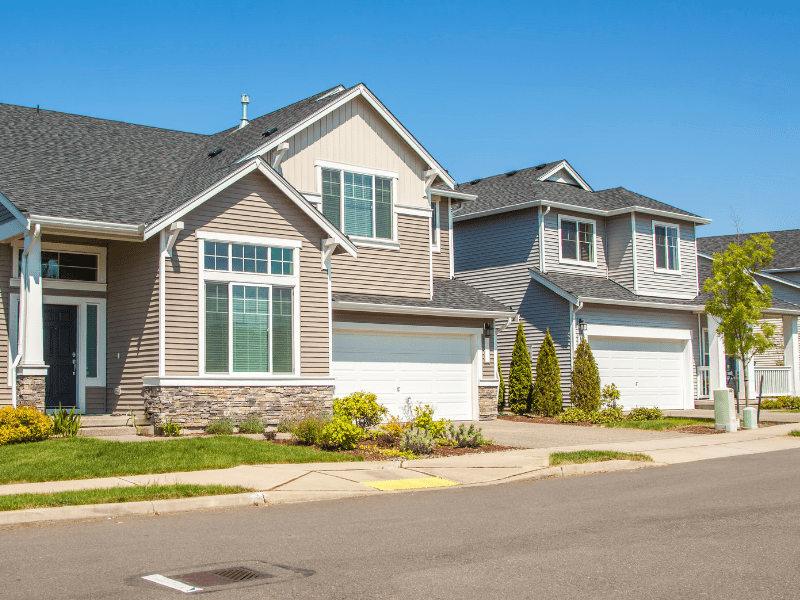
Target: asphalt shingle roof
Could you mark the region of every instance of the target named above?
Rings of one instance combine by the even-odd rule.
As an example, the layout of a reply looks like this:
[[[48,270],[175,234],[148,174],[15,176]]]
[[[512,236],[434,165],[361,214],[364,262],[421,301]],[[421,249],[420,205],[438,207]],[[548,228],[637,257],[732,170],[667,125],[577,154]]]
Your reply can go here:
[[[343,302],[391,305],[412,307],[501,312],[514,312],[513,310],[471,286],[457,279],[433,278],[433,298],[429,300],[391,296],[367,295],[350,293],[332,293],[333,302]]]
[[[233,162],[262,145],[268,138],[261,137],[264,130],[277,126],[277,136],[335,101],[347,90],[338,86],[252,120],[243,130],[236,127],[211,135],[190,133],[0,103],[0,191],[23,212],[54,217],[81,219],[127,224],[147,224],[176,208],[238,168]],[[213,158],[207,157],[209,152],[222,146],[223,152]],[[343,90],[320,99],[339,88]]]
[[[800,229],[767,232],[774,241],[772,248],[775,250],[775,257],[767,270],[776,269],[800,269]],[[737,241],[737,235],[727,235],[697,238],[698,251],[711,255],[724,252],[730,244]],[[751,234],[745,234],[739,237],[747,240]]]
[[[568,184],[536,180],[543,174],[561,161],[557,161],[540,167],[535,167],[519,170],[510,175],[504,174],[483,178],[474,183],[469,182],[458,184],[456,190],[477,195],[477,200],[468,202],[455,215],[460,217],[499,208],[503,208],[538,200],[548,200],[585,208],[592,208],[602,210],[611,210],[635,206],[666,211],[689,217],[699,217],[694,214],[636,193],[621,187],[591,192],[580,187]]]

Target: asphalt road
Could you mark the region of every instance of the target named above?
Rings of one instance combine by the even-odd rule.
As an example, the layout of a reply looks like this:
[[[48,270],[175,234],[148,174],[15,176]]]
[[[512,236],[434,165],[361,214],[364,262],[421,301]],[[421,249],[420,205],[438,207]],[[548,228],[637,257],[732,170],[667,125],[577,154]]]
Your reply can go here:
[[[180,598],[186,595],[139,579],[146,574],[178,575],[215,567],[242,565],[273,575],[263,580],[217,587],[211,598],[547,598],[674,599],[678,598],[771,599],[800,597],[799,506],[800,449],[634,471],[472,488],[438,490],[312,503],[0,530],[0,598]]]

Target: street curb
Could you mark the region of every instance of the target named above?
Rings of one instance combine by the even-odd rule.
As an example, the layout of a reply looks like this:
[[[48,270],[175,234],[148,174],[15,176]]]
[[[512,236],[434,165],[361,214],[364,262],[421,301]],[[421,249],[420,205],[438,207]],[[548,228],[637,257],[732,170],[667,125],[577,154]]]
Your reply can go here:
[[[572,464],[560,466],[547,467],[487,483],[494,484],[506,483],[516,481],[526,481],[542,479],[565,477],[608,472],[635,470],[651,467],[668,466],[664,463],[645,461],[614,460],[589,463]],[[487,484],[474,484],[478,486]]]

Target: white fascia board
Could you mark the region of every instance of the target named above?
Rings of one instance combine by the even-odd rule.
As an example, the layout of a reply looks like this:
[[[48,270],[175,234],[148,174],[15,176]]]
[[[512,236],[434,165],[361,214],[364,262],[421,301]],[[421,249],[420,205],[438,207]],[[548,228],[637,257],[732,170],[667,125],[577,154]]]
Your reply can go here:
[[[576,306],[580,304],[580,299],[547,279],[532,269],[529,270],[531,278],[572,304]]]
[[[466,201],[470,201],[475,200],[479,197],[476,195],[470,194],[453,190],[443,190],[439,188],[430,188],[430,195],[436,195],[448,198],[456,199]]]
[[[352,302],[334,301],[332,304],[333,310],[395,314],[407,314],[437,316],[448,316],[466,318],[486,318],[497,319],[514,317],[517,312],[507,311],[468,310],[444,308],[395,305]]]
[[[410,216],[416,216],[421,217],[430,218],[432,213],[432,208],[425,208],[414,206],[403,205],[395,204],[395,213]]]
[[[77,219],[45,216],[31,214],[29,219],[32,223],[36,223],[48,226],[85,231],[137,236],[143,232],[143,226],[139,225],[135,225]]]
[[[777,314],[796,315],[800,315],[800,306],[796,309],[790,309],[778,308],[770,307],[770,308],[762,310],[762,313]]]
[[[633,206],[609,211],[604,211],[606,216],[611,217],[634,212],[656,216],[675,219],[702,225],[706,224],[710,224],[713,220],[701,217],[685,215],[669,211],[638,206]]]
[[[759,276],[780,283],[780,284],[800,289],[800,283],[782,278],[773,274],[768,273],[764,271],[759,271],[753,274],[755,276]]]
[[[545,181],[560,170],[565,169],[579,184],[584,189],[591,192],[594,191],[580,176],[571,166],[566,160],[562,160],[561,162],[541,176],[536,179],[540,181]]]
[[[663,303],[658,303],[643,301],[637,301],[586,297],[580,296],[579,299],[582,303],[637,307],[654,309],[677,310],[699,313],[705,312],[705,305],[683,305]]]
[[[435,169],[440,178],[451,188],[455,188],[455,182],[444,169],[367,88],[362,83],[352,90],[290,129],[241,158],[238,162],[243,162],[253,157],[262,155],[268,152],[284,141],[288,141],[292,137],[312,124],[357,97],[362,96],[384,119],[396,132],[430,167]]]
[[[27,227],[27,219],[19,209],[0,191],[0,204],[6,208],[15,218],[18,221]]]

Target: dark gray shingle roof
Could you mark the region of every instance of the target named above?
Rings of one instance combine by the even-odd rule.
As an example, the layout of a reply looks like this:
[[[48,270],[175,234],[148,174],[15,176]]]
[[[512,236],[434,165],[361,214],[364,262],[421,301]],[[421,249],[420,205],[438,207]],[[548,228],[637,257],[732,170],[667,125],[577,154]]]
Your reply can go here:
[[[767,232],[774,241],[772,246],[775,251],[775,257],[767,270],[774,269],[800,269],[800,228],[791,230],[773,231]],[[698,251],[711,255],[716,252],[721,253],[725,251],[730,244],[737,241],[737,235],[727,235],[697,238]],[[748,239],[751,234],[743,234],[740,238]]]
[[[636,206],[665,211],[688,217],[699,217],[694,214],[636,193],[620,187],[591,192],[577,186],[567,184],[537,180],[546,170],[562,161],[555,161],[539,168],[535,167],[519,170],[512,175],[502,174],[480,179],[474,184],[470,182],[459,184],[456,190],[478,195],[477,200],[466,203],[456,216],[464,216],[500,208],[512,207],[516,205],[537,200],[548,200],[585,208],[592,208],[602,210],[611,210]]]
[[[400,297],[346,293],[332,293],[333,302],[344,302],[428,308],[462,310],[501,312],[515,312],[506,306],[458,279],[433,278],[433,298],[430,300]]]

